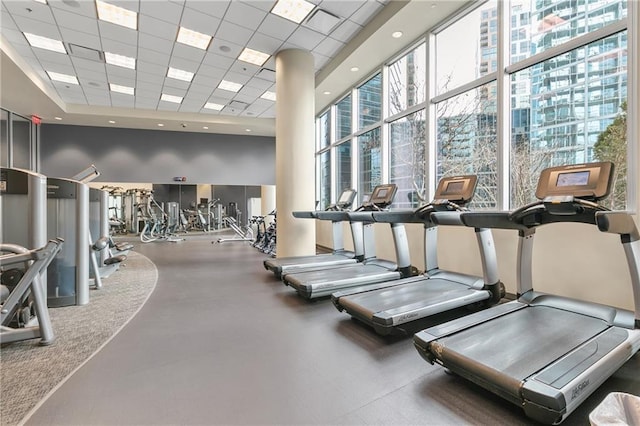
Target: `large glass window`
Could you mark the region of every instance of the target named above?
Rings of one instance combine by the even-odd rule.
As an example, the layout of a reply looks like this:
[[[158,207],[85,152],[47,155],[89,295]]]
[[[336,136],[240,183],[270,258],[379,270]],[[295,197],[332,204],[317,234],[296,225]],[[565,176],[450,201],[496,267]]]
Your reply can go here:
[[[318,122],[319,130],[319,149],[323,149],[330,145],[331,141],[331,137],[330,126],[331,125],[330,112],[328,111],[321,115]]]
[[[521,40],[525,41],[528,48],[520,51],[523,56],[511,57],[512,62],[540,53],[582,35],[593,31],[619,20],[627,15],[626,1],[614,0],[573,0],[551,1],[511,0],[511,43]]]
[[[389,66],[388,71],[389,79],[388,83],[389,91],[389,115],[392,116],[405,110],[410,107],[424,102],[426,93],[426,44],[424,43],[403,57]]]
[[[361,129],[378,122],[381,120],[382,103],[382,77],[381,73],[380,72],[358,88],[358,102],[359,100],[358,117],[359,129]]]
[[[624,103],[627,95],[626,60],[627,51],[625,31],[559,56],[512,75],[512,84],[526,79],[531,81],[530,92],[518,92],[512,95],[512,104],[519,106],[512,109],[511,150],[511,206],[516,207],[533,201],[536,182],[540,172],[545,167],[595,161],[614,161],[617,170],[616,183],[610,205],[615,208],[624,209],[626,198],[626,117]]]
[[[336,200],[342,192],[347,189],[352,189],[352,173],[351,169],[352,163],[352,155],[351,142],[350,140],[341,144],[336,147],[336,169],[335,173],[336,185]]]
[[[497,37],[493,37],[498,32],[497,19],[497,2],[492,0],[471,12],[436,35],[436,68],[437,92],[441,94],[493,72],[497,71]]]
[[[23,117],[13,114],[11,124],[12,122],[12,152],[13,162],[12,166],[16,168],[31,169],[31,121]]]
[[[358,197],[361,202],[365,194],[370,194],[375,186],[382,183],[382,161],[381,156],[382,152],[380,127],[370,130],[357,138],[359,150],[358,151],[359,161]]]
[[[425,111],[421,110],[417,112],[390,123],[390,183],[395,183],[398,189],[393,208],[405,208],[416,207],[427,199],[425,179],[426,175],[425,136]]]
[[[497,125],[496,102],[495,97],[491,95],[496,89],[496,83],[492,82],[439,103],[436,107],[437,123],[437,178],[454,175],[473,174],[478,175],[478,183],[472,206],[479,208],[496,208],[497,182]]]
[[[319,175],[320,180],[319,209],[323,209],[331,204],[331,170],[330,151],[325,151],[319,155]]]
[[[346,97],[336,104],[336,139],[339,140],[350,135],[352,132],[352,100],[351,95],[346,96]]]

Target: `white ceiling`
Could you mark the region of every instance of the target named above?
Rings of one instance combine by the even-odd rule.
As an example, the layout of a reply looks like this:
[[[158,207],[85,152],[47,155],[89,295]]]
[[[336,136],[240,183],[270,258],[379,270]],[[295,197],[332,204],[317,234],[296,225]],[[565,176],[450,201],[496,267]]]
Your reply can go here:
[[[287,48],[301,48],[311,51],[315,59],[316,79],[316,107],[321,108],[368,73],[378,64],[460,6],[464,1],[421,1],[355,0],[310,0],[320,9],[339,17],[341,22],[327,35],[311,29],[305,19],[300,26],[269,12],[276,0],[121,0],[106,1],[139,13],[137,31],[97,19],[95,4],[92,0],[50,0],[47,5],[31,0],[3,0],[0,19],[2,40],[2,106],[18,113],[41,116],[44,122],[157,129],[161,121],[164,129],[224,133],[243,133],[249,130],[256,135],[275,135],[275,102],[260,98],[265,91],[275,92],[274,57],[278,51]],[[27,32],[63,41],[69,53],[80,46],[100,52],[106,51],[136,58],[136,70],[110,65],[98,58],[93,60],[31,47],[22,33]],[[179,25],[214,37],[206,51],[175,42]],[[237,57],[245,46],[272,55],[262,67],[239,61]],[[45,71],[51,71],[77,76],[80,84],[76,85],[51,81]],[[169,66],[195,73],[191,83],[166,77]],[[237,94],[216,88],[222,79],[244,84]],[[135,87],[135,96],[109,92],[109,83]],[[160,101],[161,93],[184,97],[181,104]],[[206,102],[226,105],[222,111],[203,109]],[[403,39],[392,39],[389,34],[397,29],[405,32]],[[348,71],[354,65],[361,67],[359,72]],[[229,106],[232,101],[241,102],[240,107]]]

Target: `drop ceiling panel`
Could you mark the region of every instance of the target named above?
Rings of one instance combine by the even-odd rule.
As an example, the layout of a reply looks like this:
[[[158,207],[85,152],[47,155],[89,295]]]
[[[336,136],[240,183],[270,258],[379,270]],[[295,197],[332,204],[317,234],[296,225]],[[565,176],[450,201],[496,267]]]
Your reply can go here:
[[[110,3],[123,8],[137,13],[140,12],[139,3],[141,3],[141,1],[137,0],[109,0],[109,4]]]
[[[200,62],[193,61],[173,56],[170,61],[170,65],[171,67],[195,73],[198,69],[200,65]]]
[[[88,101],[90,105],[100,106],[109,107],[111,106],[111,102],[109,98],[87,98]]]
[[[247,44],[247,46],[251,48],[271,55],[276,53],[281,45],[282,45],[282,41],[272,37],[259,33],[255,33]]]
[[[287,44],[292,44],[300,48],[312,50],[326,37],[314,31],[303,27],[298,27],[291,36],[287,40]]]
[[[230,68],[233,64],[235,62],[234,58],[228,57],[221,54],[214,53],[208,52],[202,62],[203,66],[204,65],[210,66],[226,70]]]
[[[248,29],[233,23],[229,22],[224,22],[220,24],[215,36],[214,40],[220,40],[231,41],[236,44],[241,45],[246,44],[250,39],[254,33],[254,31]],[[214,45],[222,45],[226,43],[219,43],[221,44],[214,43]],[[242,49],[238,49],[238,54],[240,50]],[[236,57],[238,55],[233,55]]]
[[[3,7],[0,11],[0,22],[2,23],[1,28],[2,32],[3,32],[7,29],[14,30],[18,31],[18,28],[13,19],[7,10]],[[5,2],[1,4],[4,6]]]
[[[240,94],[254,98],[254,100],[262,95],[265,91],[265,90],[258,88],[246,85],[239,91],[239,95]]]
[[[345,20],[335,29],[331,35],[332,38],[345,42],[347,42],[356,34],[360,31],[363,27],[354,22],[349,20]]]
[[[195,102],[183,101],[179,108],[179,111],[184,112],[199,112],[203,105],[203,103],[199,102]]]
[[[145,98],[137,96],[135,98],[135,104],[136,108],[154,109],[155,110],[159,102],[159,98],[152,99],[150,98]]]
[[[136,79],[136,71],[131,69],[116,66],[109,64],[105,65],[108,77],[114,76],[131,80],[133,83]]]
[[[349,19],[360,25],[364,26],[370,19],[382,9],[383,5],[377,2],[373,1],[366,1]]]
[[[154,36],[154,35],[143,33],[139,33],[138,46],[138,51],[147,50],[151,50],[155,52],[159,52],[165,54],[169,56],[173,48],[174,41]]]
[[[103,69],[102,72],[97,72],[76,67],[77,75],[81,82],[85,81],[89,82],[106,83],[107,81],[107,77]]]
[[[270,1],[266,0],[240,0],[240,2],[248,5],[265,11],[266,12],[270,12],[270,11],[273,7],[275,3],[275,1],[274,0]]]
[[[239,25],[249,29],[257,29],[267,14],[267,11],[259,9],[237,1],[232,1],[229,6],[225,15],[224,19],[228,21]]]
[[[37,2],[13,1],[5,1],[1,2],[8,12],[15,16],[19,16],[52,24],[55,22],[50,8]],[[3,20],[2,24],[4,27],[5,21]]]
[[[275,106],[272,106],[261,114],[260,113],[260,118],[275,118],[276,114],[276,110]]]
[[[85,33],[95,36],[99,36],[97,21],[94,19],[65,11],[60,9],[53,9],[56,23],[62,28],[66,28]]]
[[[164,81],[165,76],[164,74],[158,75],[154,74],[150,74],[138,72],[136,79],[137,85],[143,82],[148,84],[152,84],[156,86],[158,90],[160,90]]]
[[[32,33],[37,35],[46,37],[51,38],[57,40],[61,40],[61,36],[57,26],[53,23],[49,23],[28,18],[19,16],[13,16],[14,20],[20,31],[25,32]]]
[[[98,86],[89,85],[89,83],[95,84],[95,82],[84,80],[86,79],[80,79],[81,83],[85,83],[87,85],[83,89],[85,96],[90,97],[88,96],[97,97],[109,97],[109,91],[106,87],[106,84],[102,84]]]
[[[257,30],[260,33],[277,39],[281,41],[285,41],[295,31],[298,26],[293,22],[273,14],[269,13],[261,24]]]
[[[323,55],[313,50],[312,54],[314,57],[314,69],[317,70],[322,69],[330,60],[330,58]]]
[[[206,14],[214,17],[221,18],[225,15],[227,9],[230,3],[230,0],[209,1],[195,0],[188,0],[184,3],[186,8],[192,9]]]
[[[168,40],[175,41],[178,31],[178,25],[170,23],[145,15],[140,14],[139,17],[139,31],[142,33],[148,34]]]
[[[97,14],[96,10],[95,3],[91,1],[84,1],[80,0],[76,1],[64,0],[49,0],[48,2],[52,8],[65,10],[69,12],[74,13],[92,18],[97,20]]]
[[[256,101],[257,97],[258,96],[255,96],[245,95],[241,93],[237,93],[233,100],[234,101],[243,102],[247,104],[247,106]]]
[[[186,91],[183,89],[175,88],[167,86],[164,86],[162,90],[162,94],[163,93],[174,96],[184,97]],[[163,102],[163,103],[168,101],[160,101]]]
[[[135,105],[135,100],[134,96],[124,95],[126,94],[111,93],[111,102],[113,107],[118,107],[133,108]]]
[[[146,74],[165,77],[168,69],[167,66],[158,65],[145,62],[141,61],[138,61],[137,66],[138,74],[138,78],[147,81],[151,81],[144,78]]]
[[[71,61],[68,55],[64,54],[41,49],[33,49],[34,52],[39,60],[44,63],[50,63],[61,64],[69,66],[72,66]]]
[[[203,15],[199,12],[191,9],[186,8],[182,14],[182,18],[180,22],[180,25],[194,31],[213,36],[221,23],[220,19],[205,15]]]
[[[200,103],[201,108],[209,98],[209,96],[212,90],[211,88],[207,88],[195,89],[192,86],[184,98],[185,101]]]
[[[66,28],[60,28],[61,33],[63,38],[65,42],[75,44],[80,46],[102,51],[102,46],[101,42],[100,37]]]
[[[65,74],[70,75],[75,75],[75,70],[70,62],[66,64],[61,63],[49,62],[40,60],[40,62],[44,69],[48,71]]]
[[[254,76],[261,68],[261,67],[242,61],[237,60],[233,64],[229,69],[229,72],[240,74],[247,76],[250,78]]]
[[[196,48],[180,43],[175,43],[172,54],[175,58],[176,57],[198,63],[201,63],[206,53],[204,50]]]
[[[121,55],[132,57],[136,57],[137,53],[137,49],[135,44],[128,44],[110,39],[102,38],[102,47],[104,51]]]
[[[212,100],[211,102],[222,104],[225,104],[232,99],[235,95],[235,93],[233,92],[228,91],[220,89],[215,89],[212,93],[212,97],[209,99],[214,98],[217,100]]]
[[[5,38],[15,47],[20,46],[27,47],[29,51],[31,51],[31,47],[24,36],[22,32],[6,28],[2,28],[2,33]],[[33,48],[36,49],[38,48]]]
[[[259,89],[267,90],[273,85],[273,82],[255,77],[253,78],[247,82],[247,86],[248,86]]]
[[[151,17],[176,25],[180,22],[183,7],[174,3],[157,1],[140,1],[140,15]]]
[[[232,72],[228,72],[223,78],[225,80],[244,85],[245,84],[249,81],[251,77],[249,76],[236,73]]]
[[[170,59],[170,54],[166,54],[148,49],[140,48],[138,51],[137,57],[138,61],[142,61],[167,67]]]
[[[159,110],[166,111],[178,111],[180,104],[163,101],[159,101],[157,109]]]
[[[333,52],[342,49],[345,45],[344,43],[340,42],[329,37],[327,37],[314,48],[313,51],[325,56],[329,57]]]
[[[138,34],[135,30],[118,25],[103,21],[98,21],[99,30],[100,34],[103,39],[107,39],[121,43],[130,45],[134,46],[137,44]]]
[[[363,3],[366,3],[366,0],[356,1],[351,0],[331,1],[325,0],[319,4],[319,8],[327,11],[339,17],[343,18],[347,18],[357,11],[361,7]]]
[[[201,65],[197,74],[191,82],[205,85],[210,84],[215,84],[217,85],[222,78],[227,72],[223,69],[213,67],[206,65]]]
[[[165,78],[164,84],[163,88],[168,88],[177,89],[182,91],[186,91],[189,87],[191,83],[171,78]]]
[[[143,85],[138,84],[136,88],[136,97],[159,100],[161,95],[161,91],[156,88],[157,86],[154,85],[153,88],[147,88]]]

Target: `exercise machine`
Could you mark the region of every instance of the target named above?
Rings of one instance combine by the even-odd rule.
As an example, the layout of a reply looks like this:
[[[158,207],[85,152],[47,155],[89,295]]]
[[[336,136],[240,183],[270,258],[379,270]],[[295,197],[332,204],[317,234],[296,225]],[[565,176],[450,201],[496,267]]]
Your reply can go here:
[[[40,338],[40,345],[49,345],[54,341],[55,336],[47,307],[47,295],[41,279],[41,275],[61,249],[63,243],[61,239],[56,239],[48,242],[43,248],[32,250],[13,244],[0,244],[0,313],[0,344],[30,339]]]
[[[375,254],[375,244],[373,233],[374,218],[373,213],[389,207],[392,203],[397,190],[396,184],[384,184],[375,187],[369,200],[361,206],[358,210],[346,213],[350,221],[363,222],[363,234],[364,258],[362,262],[323,270],[283,274],[283,282],[296,290],[300,296],[309,299],[326,296],[343,289],[389,281],[417,274],[417,270],[410,265],[408,242],[405,228],[403,223],[391,223],[397,262],[377,258]]]
[[[613,163],[602,162],[549,168],[542,171],[536,191],[538,201],[510,212],[465,212],[460,217],[466,226],[516,230],[519,236],[517,266],[517,300],[503,304],[421,331],[414,336],[414,345],[422,357],[431,364],[436,363],[523,408],[525,415],[543,423],[559,424],[610,376],[640,349],[640,235],[631,215],[626,212],[612,212],[597,203],[611,191]],[[636,312],[535,291],[532,282],[534,236],[537,228],[551,224],[572,222],[598,226],[598,231],[619,235],[630,273]]]
[[[341,214],[332,215],[328,218],[322,214],[322,217],[332,222],[333,238],[334,249],[331,253],[306,256],[297,256],[275,259],[270,259],[264,260],[263,264],[266,269],[274,273],[276,277],[281,278],[283,274],[297,272],[330,268],[339,265],[354,264],[365,257],[360,252],[360,259],[356,257],[355,253],[344,249],[343,226],[343,221],[348,220],[348,216]],[[333,212],[338,213],[348,211],[351,207],[356,195],[356,191],[352,189],[344,190],[336,204],[332,204],[326,208],[326,212]],[[298,211],[293,213],[293,217],[304,218],[317,219],[320,212],[316,211]],[[354,236],[354,240],[361,240],[361,234],[362,222],[358,222],[355,226],[357,230],[351,232]]]
[[[475,228],[482,264],[483,276],[479,277],[438,268],[437,245],[438,227],[433,218],[440,217],[440,223],[463,226],[460,217],[465,205],[470,202],[474,194],[477,181],[476,175],[467,175],[442,178],[439,183],[434,198],[430,203],[415,210],[374,212],[373,215],[376,222],[424,223],[425,274],[419,276],[415,276],[369,286],[344,290],[332,294],[332,301],[336,308],[373,327],[376,332],[382,335],[398,332],[404,333],[407,328],[428,317],[457,308],[471,305],[487,307],[497,303],[504,294],[504,285],[499,281],[496,255],[491,230],[484,228]]]

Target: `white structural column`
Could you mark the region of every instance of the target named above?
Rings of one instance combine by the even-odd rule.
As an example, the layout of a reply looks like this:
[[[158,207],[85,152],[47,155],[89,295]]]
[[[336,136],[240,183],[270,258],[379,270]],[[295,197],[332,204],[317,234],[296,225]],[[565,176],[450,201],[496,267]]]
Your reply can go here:
[[[298,210],[313,210],[315,202],[315,165],[314,156],[315,152],[314,95],[315,82],[314,73],[314,58],[310,52],[297,49],[289,49],[278,52],[276,56],[276,194],[277,220],[277,257],[315,254],[315,224],[313,220],[293,218],[292,212]]]
[[[275,209],[276,209],[276,185],[261,185],[261,215],[265,216],[265,223],[268,224],[273,220],[273,217],[267,215]]]

